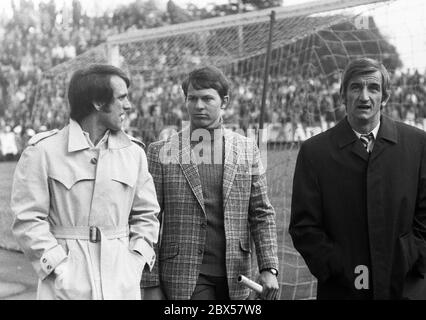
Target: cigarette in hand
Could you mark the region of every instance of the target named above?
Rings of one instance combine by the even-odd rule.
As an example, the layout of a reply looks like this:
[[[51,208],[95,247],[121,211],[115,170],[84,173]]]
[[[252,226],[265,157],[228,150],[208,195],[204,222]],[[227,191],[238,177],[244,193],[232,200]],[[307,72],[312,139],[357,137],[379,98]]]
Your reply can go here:
[[[247,287],[255,291],[256,293],[261,294],[263,290],[263,287],[258,283],[248,278],[243,275],[239,275],[237,279],[238,282]]]

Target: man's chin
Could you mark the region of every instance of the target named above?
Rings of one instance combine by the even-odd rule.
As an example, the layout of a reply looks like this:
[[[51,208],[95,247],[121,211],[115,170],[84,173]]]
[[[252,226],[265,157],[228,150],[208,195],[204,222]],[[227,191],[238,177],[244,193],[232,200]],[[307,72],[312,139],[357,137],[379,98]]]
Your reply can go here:
[[[371,123],[374,123],[376,118],[375,115],[371,114],[355,114],[357,115],[352,115],[350,122],[357,123],[360,125],[367,125]]]
[[[192,122],[192,127],[195,129],[207,129],[212,123],[209,121],[202,121],[199,120],[197,121]]]
[[[120,126],[121,127],[117,127],[113,126],[115,127],[110,127],[108,128],[111,132],[124,131],[124,128]]]

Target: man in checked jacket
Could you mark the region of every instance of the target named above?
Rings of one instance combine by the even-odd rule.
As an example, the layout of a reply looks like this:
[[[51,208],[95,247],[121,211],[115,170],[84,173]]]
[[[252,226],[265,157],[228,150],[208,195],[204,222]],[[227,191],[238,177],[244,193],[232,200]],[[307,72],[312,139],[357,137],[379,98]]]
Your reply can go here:
[[[260,160],[259,150],[254,141],[225,129],[222,124],[221,112],[229,102],[229,83],[220,70],[214,67],[204,67],[191,72],[182,84],[187,108],[190,118],[190,126],[166,140],[153,143],[149,146],[147,154],[150,172],[153,177],[161,210],[161,243],[156,247],[157,261],[152,271],[144,274],[141,284],[145,299],[225,300],[230,299],[247,299],[250,291],[236,281],[240,274],[250,277],[251,273],[251,237],[254,241],[260,274],[258,280],[263,287],[261,299],[277,299],[279,295],[277,245],[275,213],[268,198],[265,171]]]

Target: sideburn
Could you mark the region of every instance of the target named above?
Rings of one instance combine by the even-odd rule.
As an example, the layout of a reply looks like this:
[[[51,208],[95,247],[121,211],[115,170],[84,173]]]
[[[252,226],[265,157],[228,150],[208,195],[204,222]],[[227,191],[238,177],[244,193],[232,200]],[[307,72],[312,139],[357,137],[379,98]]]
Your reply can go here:
[[[110,113],[111,112],[111,108],[109,103],[107,103],[99,110],[106,113]]]

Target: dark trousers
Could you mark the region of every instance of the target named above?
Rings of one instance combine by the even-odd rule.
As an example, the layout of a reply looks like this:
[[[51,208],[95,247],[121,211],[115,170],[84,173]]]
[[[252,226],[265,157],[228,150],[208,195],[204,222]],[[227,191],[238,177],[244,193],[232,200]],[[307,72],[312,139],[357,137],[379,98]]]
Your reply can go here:
[[[197,280],[196,286],[194,291],[191,297],[191,300],[230,300],[228,286],[226,277],[219,277],[200,274]]]

